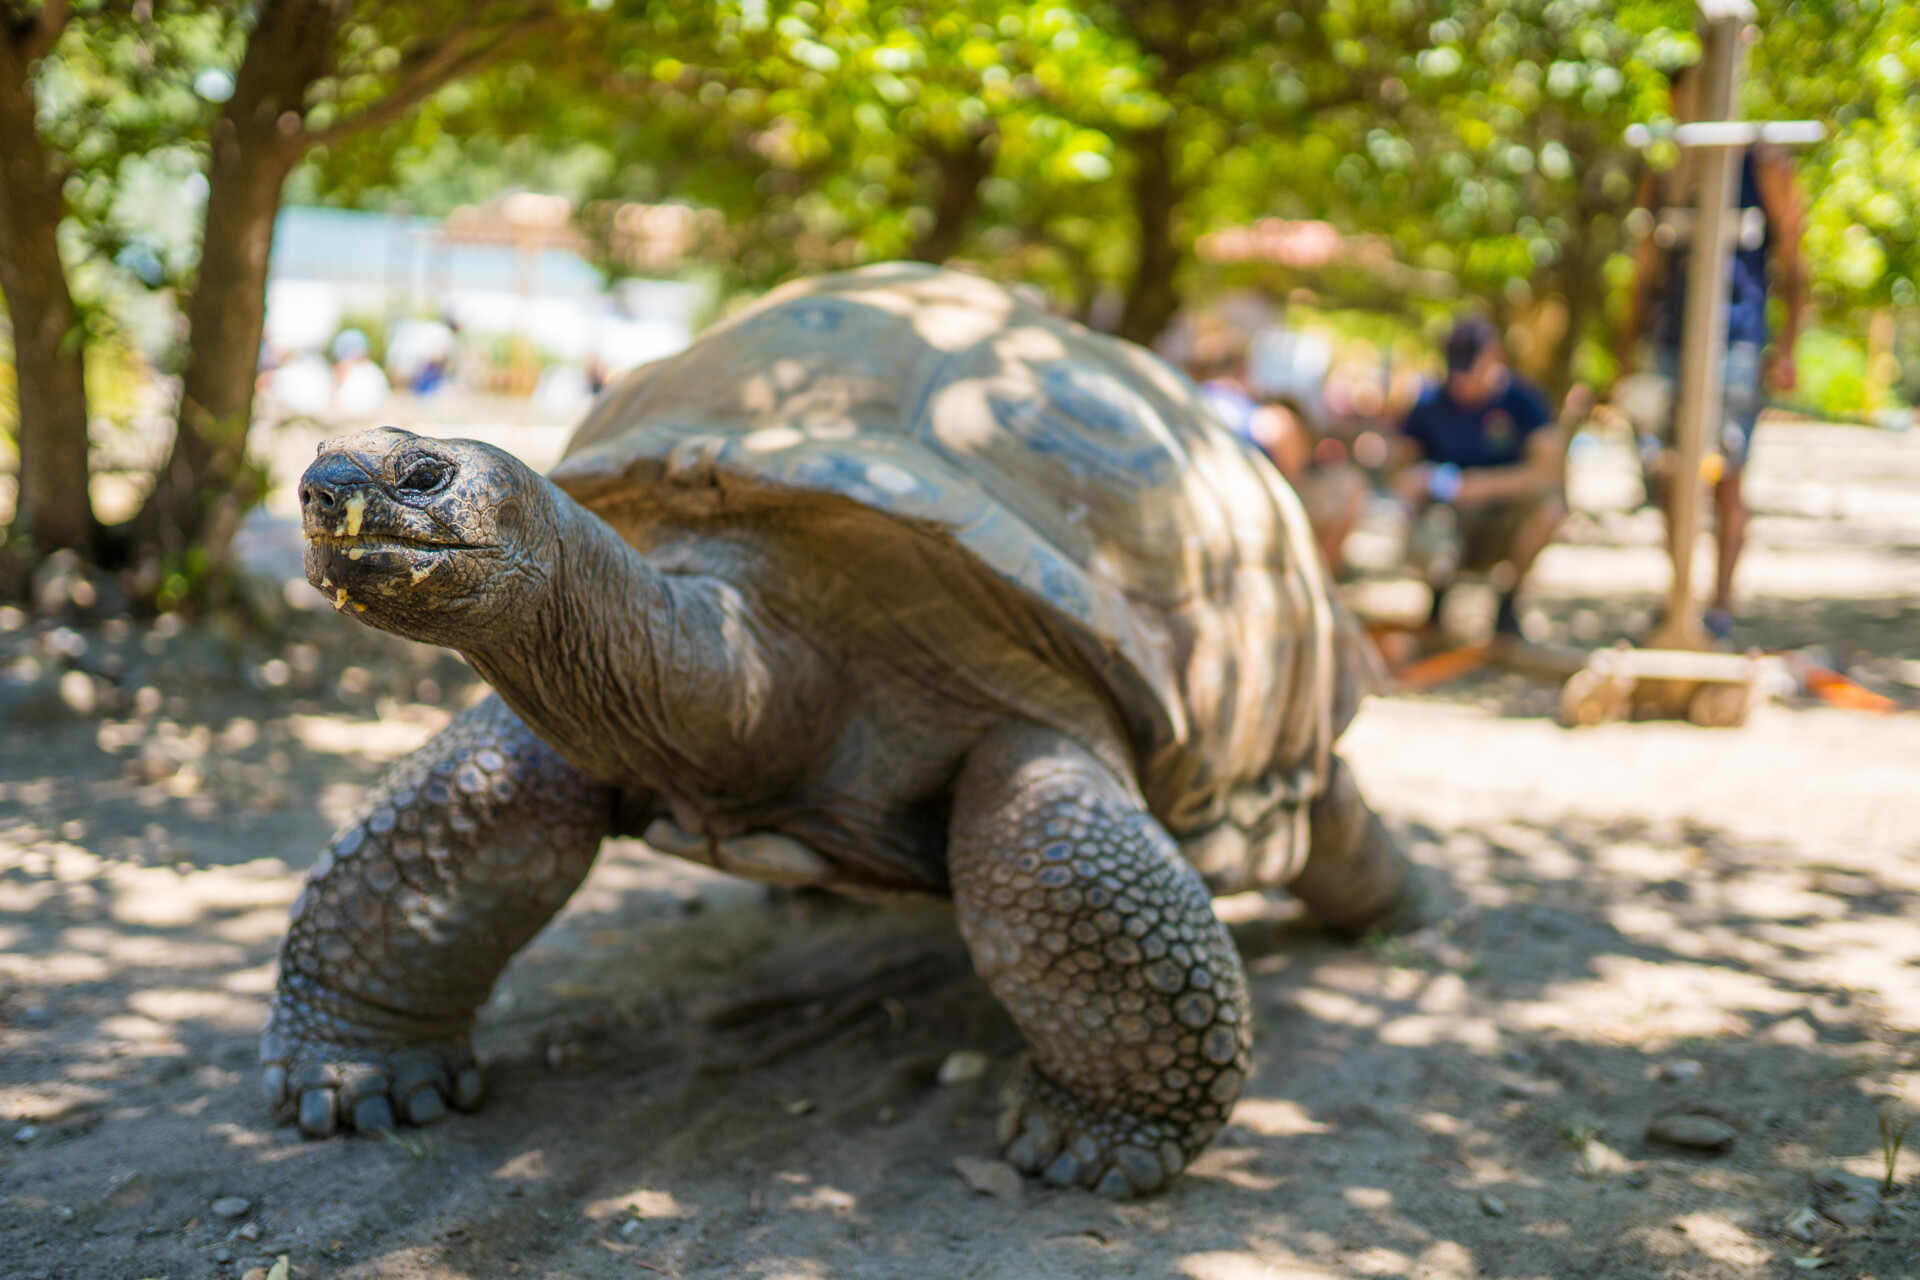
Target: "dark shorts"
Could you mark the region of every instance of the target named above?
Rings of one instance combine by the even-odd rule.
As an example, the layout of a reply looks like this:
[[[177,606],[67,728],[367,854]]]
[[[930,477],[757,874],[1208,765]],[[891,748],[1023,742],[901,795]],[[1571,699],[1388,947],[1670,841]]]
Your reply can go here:
[[[1525,501],[1502,502],[1465,508],[1443,503],[1431,503],[1417,516],[1409,539],[1408,556],[1414,568],[1431,578],[1449,576],[1450,572],[1484,573],[1508,558],[1518,533],[1530,517],[1551,499],[1547,495]]]

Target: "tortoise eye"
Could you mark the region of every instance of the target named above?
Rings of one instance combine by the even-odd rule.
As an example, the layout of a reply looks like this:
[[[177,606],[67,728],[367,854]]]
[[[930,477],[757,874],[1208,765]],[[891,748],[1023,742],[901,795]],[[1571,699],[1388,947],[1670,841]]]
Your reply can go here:
[[[412,463],[398,482],[397,488],[402,492],[419,493],[430,493],[442,487],[452,470],[449,465],[436,458],[422,458]]]

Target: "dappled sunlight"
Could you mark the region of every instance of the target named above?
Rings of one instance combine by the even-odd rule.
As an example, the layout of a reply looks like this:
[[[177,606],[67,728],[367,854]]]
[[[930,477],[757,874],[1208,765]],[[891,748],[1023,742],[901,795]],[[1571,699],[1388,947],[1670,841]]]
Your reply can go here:
[[[287,725],[294,739],[311,751],[342,755],[358,755],[374,761],[389,762],[412,752],[445,727],[452,715],[441,708],[407,705],[375,720],[345,715],[296,714],[288,718]]]
[[[1372,1246],[1347,1254],[1342,1260],[1345,1269],[1352,1274],[1368,1277],[1411,1277],[1414,1265],[1413,1260],[1404,1253],[1381,1246]]]
[[[778,1257],[764,1260],[750,1265],[746,1273],[758,1277],[762,1280],[829,1280],[834,1272],[819,1260],[785,1257]]]
[[[1579,1037],[1595,1036],[1618,1043],[1655,1047],[1689,1037],[1729,1037],[1747,1035],[1755,1026],[1751,1014],[1783,1013],[1801,1006],[1800,997],[1779,989],[1760,976],[1711,966],[1603,955],[1593,962],[1597,976],[1591,980],[1554,983],[1543,989],[1539,999],[1518,1009],[1518,1024],[1536,1030],[1555,1030]]]
[[[37,1160],[144,1136],[152,1170],[213,1156],[264,1202],[263,1241],[324,1269],[332,1239],[345,1240],[360,1274],[492,1278],[481,1240],[512,1240],[520,1276],[649,1272],[744,1275],[861,1276],[886,1257],[904,1274],[957,1274],[985,1249],[999,1275],[1462,1279],[1667,1269],[1690,1280],[1763,1274],[1794,1250],[1769,1225],[1807,1200],[1810,1169],[1875,1174],[1874,1100],[1920,1095],[1898,1028],[1917,1015],[1919,876],[1908,863],[1840,841],[1748,843],[1732,829],[1679,818],[1603,820],[1551,786],[1481,822],[1432,823],[1435,797],[1403,782],[1378,784],[1381,807],[1421,860],[1444,869],[1462,909],[1434,929],[1344,947],[1313,931],[1295,906],[1246,894],[1219,904],[1252,949],[1256,1068],[1226,1129],[1166,1198],[1123,1207],[1027,1184],[1017,1202],[972,1193],[951,1168],[955,1155],[992,1158],[995,1099],[1020,1043],[965,961],[948,905],[874,907],[754,886],[621,840],[608,842],[586,884],[508,973],[482,1016],[479,1045],[492,1091],[484,1112],[390,1142],[304,1143],[256,1100],[253,1040],[274,981],[274,951],[303,867],[404,741],[431,731],[432,714],[379,737],[380,719],[321,712],[301,722],[220,712],[201,734],[189,722],[86,739],[110,789],[75,819],[85,788],[52,780],[0,834],[0,915],[0,1037],[12,1074],[0,1084],[0,1115],[43,1133],[18,1153]],[[1740,1135],[1729,1156],[1703,1156],[1647,1142],[1646,1122],[1666,1110],[1706,1107],[1728,1117]],[[272,811],[233,804],[215,826],[186,806],[252,775],[288,788]],[[994,1065],[978,1085],[938,1086],[936,1068],[956,1048],[980,1048]],[[113,1219],[95,1191],[68,1195],[82,1232]],[[330,1223],[296,1241],[289,1223]],[[1665,1074],[1684,1055],[1697,1075]]]
[[[690,1219],[699,1216],[701,1209],[696,1205],[681,1202],[671,1191],[641,1188],[602,1198],[587,1204],[583,1216],[596,1221],[615,1221],[628,1217],[642,1219]]]
[[[491,1171],[487,1176],[493,1179],[516,1183],[544,1180],[553,1176],[547,1154],[542,1150],[533,1150],[516,1155]]]
[[[1697,1253],[1717,1262],[1743,1266],[1758,1266],[1771,1262],[1775,1256],[1773,1251],[1756,1243],[1750,1235],[1723,1213],[1698,1212],[1675,1216],[1659,1228],[1643,1228],[1636,1236],[1651,1258],[1662,1261],[1678,1261]]]
[[[1292,1100],[1243,1097],[1236,1105],[1232,1114],[1232,1122],[1260,1135],[1277,1138],[1329,1132],[1330,1126],[1315,1119]]]
[[[1343,1272],[1296,1262],[1280,1262],[1244,1253],[1216,1251],[1190,1255],[1179,1260],[1179,1273],[1191,1280],[1332,1280]]]
[[[787,1203],[793,1209],[814,1212],[828,1212],[841,1215],[850,1215],[858,1209],[858,1197],[847,1192],[830,1186],[820,1185],[789,1197]]]

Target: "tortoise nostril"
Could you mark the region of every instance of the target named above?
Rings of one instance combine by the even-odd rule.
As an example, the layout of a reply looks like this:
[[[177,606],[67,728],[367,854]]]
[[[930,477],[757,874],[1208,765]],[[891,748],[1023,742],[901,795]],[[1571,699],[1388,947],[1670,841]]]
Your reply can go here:
[[[319,518],[332,518],[356,494],[364,491],[370,478],[368,468],[351,455],[334,453],[323,456],[311,465],[300,478],[298,489],[303,510]]]

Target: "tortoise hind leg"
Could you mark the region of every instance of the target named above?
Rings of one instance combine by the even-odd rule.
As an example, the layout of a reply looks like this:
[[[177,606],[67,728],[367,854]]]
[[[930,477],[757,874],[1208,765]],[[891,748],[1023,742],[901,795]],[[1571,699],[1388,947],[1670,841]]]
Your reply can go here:
[[[1302,870],[1287,888],[1331,928],[1354,937],[1373,931],[1400,932],[1426,923],[1429,906],[1423,878],[1362,796],[1351,769],[1342,758],[1334,756],[1326,790],[1313,803],[1310,813],[1309,853]]]
[[[1119,1197],[1157,1190],[1186,1166],[1223,1123],[1246,1079],[1252,1021],[1241,963],[1199,877],[1133,792],[1090,752],[1053,731],[1018,725],[990,733],[970,752],[957,784],[948,859],[960,923],[977,969],[1029,1039],[1031,1058],[1000,1127],[1009,1161],[1056,1184],[1076,1183]]]
[[[302,1130],[319,1137],[346,1126],[368,1132],[392,1128],[396,1120],[422,1124],[479,1103],[482,1083],[468,1043],[474,1017],[507,962],[572,894],[613,822],[617,793],[578,774],[493,696],[457,716],[442,733],[389,770],[370,795],[361,817],[337,836],[310,872],[282,947],[278,985],[261,1052],[263,1086],[271,1106],[294,1104]]]

